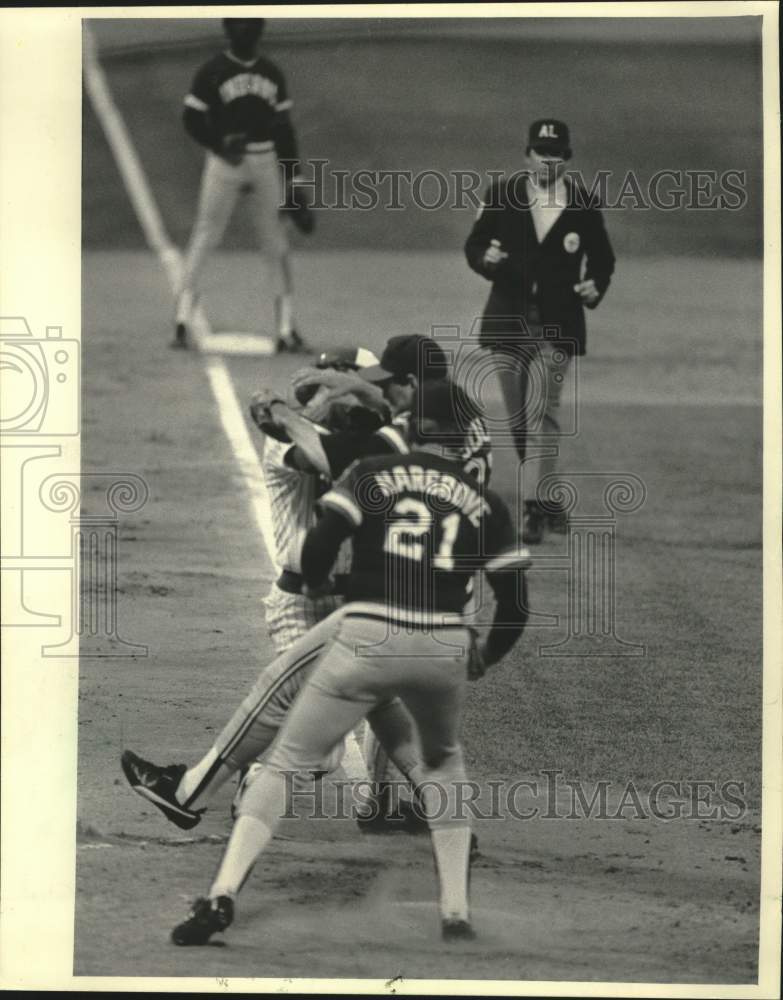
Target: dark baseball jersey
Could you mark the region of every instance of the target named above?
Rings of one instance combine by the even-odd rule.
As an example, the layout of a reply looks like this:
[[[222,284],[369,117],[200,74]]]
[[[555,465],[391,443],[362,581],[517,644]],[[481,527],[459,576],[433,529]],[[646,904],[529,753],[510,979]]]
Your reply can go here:
[[[430,452],[414,451],[406,455],[378,456],[356,463],[342,481],[320,499],[322,508],[339,513],[349,523],[353,537],[353,558],[345,595],[348,601],[378,602],[388,608],[390,616],[408,620],[417,613],[461,613],[470,595],[470,580],[478,569],[493,572],[519,560],[511,518],[503,501],[493,492],[480,488],[473,477],[454,463]]]
[[[250,143],[274,142],[277,115],[289,109],[292,103],[288,96],[284,76],[277,66],[265,57],[260,56],[247,63],[229,53],[223,52],[211,59],[197,71],[190,91],[185,98],[185,106],[208,113],[213,132],[218,138],[233,133],[245,133]]]
[[[326,435],[320,441],[330,466],[332,478],[336,479],[346,471],[352,463],[366,457],[391,453],[406,454],[410,451],[408,436],[411,413],[405,413],[396,417],[392,423],[371,434],[356,432],[345,432]],[[492,467],[491,440],[485,421],[475,407],[472,412],[468,411],[469,421],[463,444],[444,447],[444,456],[458,462],[481,485],[488,486]]]

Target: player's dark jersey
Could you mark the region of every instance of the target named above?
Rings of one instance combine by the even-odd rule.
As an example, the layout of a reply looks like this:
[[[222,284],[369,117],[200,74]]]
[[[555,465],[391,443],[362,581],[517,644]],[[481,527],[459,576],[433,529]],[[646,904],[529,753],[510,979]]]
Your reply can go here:
[[[408,435],[411,413],[405,413],[396,417],[391,423],[370,434],[358,432],[341,432],[324,436],[320,441],[329,464],[333,480],[337,479],[356,461],[369,456],[389,454],[407,454],[410,450]],[[461,444],[453,446],[444,446],[444,456],[459,463],[480,485],[488,486],[492,468],[491,439],[485,422],[477,407],[473,406],[471,410],[465,410],[467,417],[467,431]]]
[[[246,133],[249,142],[273,142],[277,115],[291,107],[283,74],[274,63],[262,56],[247,63],[224,51],[212,58],[197,71],[190,91],[184,100],[187,106],[209,114],[213,132],[219,138],[231,133]]]
[[[508,510],[497,495],[480,487],[472,477],[453,462],[425,451],[413,451],[406,455],[378,456],[358,462],[341,481],[320,499],[322,507],[341,513],[353,529],[353,557],[346,593],[347,600],[385,604],[393,617],[395,610],[426,613],[461,613],[469,596],[469,583],[477,570],[501,569],[516,557],[516,540]]]

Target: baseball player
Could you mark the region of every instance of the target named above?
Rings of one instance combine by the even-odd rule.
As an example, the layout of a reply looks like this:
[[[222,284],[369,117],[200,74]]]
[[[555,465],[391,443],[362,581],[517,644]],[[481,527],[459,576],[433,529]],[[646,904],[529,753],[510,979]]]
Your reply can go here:
[[[540,481],[556,472],[560,430],[559,419],[560,400],[572,356],[586,353],[585,307],[595,309],[607,291],[616,261],[600,211],[581,186],[564,172],[572,151],[569,130],[564,122],[549,117],[533,122],[529,129],[525,171],[493,184],[485,194],[483,207],[466,242],[465,252],[469,266],[493,284],[482,318],[481,343],[499,358],[498,372],[520,461],[525,462],[523,539],[530,545],[541,542],[547,529],[562,533],[567,530],[567,512],[549,500],[543,505],[537,492]],[[536,456],[526,453],[529,433],[541,436]]]
[[[257,51],[266,20],[260,18],[224,18],[223,24],[230,48],[211,59],[196,72],[190,92],[186,95],[183,119],[187,133],[206,150],[196,219],[186,255],[176,306],[174,346],[185,348],[199,280],[208,253],[219,245],[240,194],[247,197],[247,205],[275,287],[276,342],[278,351],[304,351],[305,345],[295,327],[292,312],[293,287],[287,236],[281,214],[281,207],[302,232],[312,232],[314,219],[301,188],[296,187],[297,141],[288,113],[292,105],[281,69]]]
[[[329,591],[329,572],[345,539],[353,538],[353,558],[346,591],[347,604],[331,616],[336,625],[327,650],[294,705],[264,767],[250,781],[240,803],[238,817],[208,897],[197,900],[187,918],[171,932],[176,945],[202,945],[233,922],[234,900],[286,810],[290,774],[304,776],[317,770],[359,720],[402,702],[413,719],[422,761],[409,759],[407,771],[418,787],[430,827],[438,882],[442,936],[447,940],[474,938],[468,903],[470,818],[460,806],[459,788],[466,780],[458,734],[467,679],[476,678],[509,651],[524,628],[526,613],[518,598],[518,570],[530,563],[525,550],[519,551],[508,511],[499,497],[482,488],[456,463],[442,457],[443,444],[451,444],[460,431],[450,384],[441,382],[418,394],[409,434],[415,449],[407,454],[363,459],[321,501],[324,513],[305,541],[301,561],[307,593]],[[498,601],[493,624],[480,648],[462,618],[473,573],[483,568]]]
[[[353,377],[332,371],[307,374],[306,370],[293,378],[297,388],[313,385],[331,388],[334,393],[351,391],[371,406],[373,394],[362,394],[360,381],[380,387],[392,410],[393,418],[390,425],[381,429],[374,435],[334,435],[322,437],[312,444],[308,454],[296,449],[289,454],[289,462],[302,468],[312,468],[314,449],[323,454],[316,468],[328,468],[330,477],[336,480],[352,462],[361,457],[406,449],[413,398],[419,383],[416,373],[424,373],[423,386],[444,378],[448,371],[446,356],[435,340],[421,336],[409,335],[390,338],[379,365],[361,368]],[[370,726],[365,729],[363,744],[364,759],[371,786],[378,791],[367,797],[367,815],[357,817],[359,828],[366,833],[385,833],[405,829],[408,833],[426,830],[403,776]],[[444,448],[444,454],[456,461],[482,485],[488,486],[491,473],[491,441],[484,418],[476,405],[460,386],[452,384],[453,398],[463,423],[464,437],[457,447],[454,443]],[[290,437],[295,442],[301,440],[294,429]]]
[[[267,598],[268,623],[279,654],[262,672],[253,690],[212,747],[194,766],[174,765],[163,769],[127,751],[123,756],[123,771],[134,790],[157,805],[168,819],[185,830],[196,826],[215,792],[238,770],[262,755],[272,742],[305,679],[334,634],[335,620],[329,613],[339,606],[347,575],[338,567],[330,595],[309,596],[302,593],[300,554],[304,531],[311,525],[318,486],[314,476],[303,478],[302,473],[336,475],[362,455],[405,454],[410,450],[405,435],[393,424],[375,431],[347,431],[337,434],[319,434],[302,414],[294,412],[282,399],[254,401],[252,412],[258,425],[296,443],[275,450],[264,470],[270,492],[274,526],[283,572]],[[355,378],[365,370],[372,380],[391,370],[397,372],[395,383],[386,378],[385,391],[410,413],[419,376],[425,389],[441,380],[448,369],[445,356],[435,341],[416,337],[390,339],[379,366],[370,366],[371,352],[359,350],[355,365],[344,364],[338,373],[339,357],[332,356],[333,365],[304,380],[310,385],[314,376],[328,382],[344,380],[360,394],[367,389],[367,402],[377,401],[375,384]],[[371,762],[370,778],[388,785],[408,779],[404,767],[395,768],[401,755],[395,748],[404,744],[413,737],[410,722],[399,705],[371,720],[374,735],[365,748],[365,760]],[[367,819],[359,825],[366,832],[380,832],[389,813],[394,813],[392,829],[416,829],[421,825],[415,810],[392,808],[383,796],[367,802]],[[449,444],[453,454],[475,476],[478,467],[488,476],[491,458],[486,427],[480,441],[473,423],[463,445]],[[350,739],[343,767],[353,778],[364,778],[367,773]],[[243,745],[240,763],[236,751],[248,726],[254,730],[255,751],[250,757]],[[455,397],[464,425],[466,403]],[[332,759],[322,770],[329,771],[340,763]],[[243,789],[241,784],[235,806]]]

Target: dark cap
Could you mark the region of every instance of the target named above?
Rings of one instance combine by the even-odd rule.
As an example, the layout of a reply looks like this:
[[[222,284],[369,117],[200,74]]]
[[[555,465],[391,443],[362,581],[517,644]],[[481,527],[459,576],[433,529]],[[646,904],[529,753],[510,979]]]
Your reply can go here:
[[[443,350],[435,340],[420,335],[412,334],[396,336],[389,339],[381,357],[380,365],[360,369],[359,374],[366,380],[373,383],[384,382],[392,378],[413,375],[421,382],[427,380],[444,378],[448,372],[448,360]]]
[[[529,131],[528,146],[539,152],[560,155],[567,159],[571,156],[570,137],[568,126],[564,122],[551,118],[535,120],[531,125]]]

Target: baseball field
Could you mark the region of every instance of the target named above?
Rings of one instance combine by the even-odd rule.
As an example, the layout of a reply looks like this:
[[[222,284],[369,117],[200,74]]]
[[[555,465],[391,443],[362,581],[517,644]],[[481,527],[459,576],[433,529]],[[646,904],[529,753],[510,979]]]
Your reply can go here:
[[[588,354],[575,371],[562,468],[578,487],[577,515],[613,534],[613,635],[575,634],[568,542],[558,535],[539,548],[529,577],[534,619],[516,650],[473,689],[463,733],[471,778],[515,788],[514,811],[476,822],[481,852],[472,873],[476,942],[446,949],[439,938],[431,853],[426,838],[362,836],[349,820],[289,819],[247,883],[225,943],[197,950],[172,948],[167,935],[194,897],[207,889],[229,830],[228,789],[192,834],[181,834],[128,789],[118,765],[125,746],[164,764],[199,757],[270,657],[261,601],[274,574],[198,353],[170,351],[172,299],[163,269],[144,239],[94,112],[85,99],[83,138],[83,470],[140,474],[150,487],[146,506],[120,522],[118,617],[122,638],[148,647],[147,656],[85,658],[81,664],[75,971],[77,975],[614,981],[665,983],[752,983],[757,977],[762,709],[760,59],[756,43],[644,44],[453,38],[380,39],[368,30],[366,38],[269,41],[270,54],[288,73],[303,152],[342,169],[509,170],[523,153],[525,123],[546,112],[570,122],[580,169],[650,177],[657,169],[744,171],[748,202],[739,210],[660,211],[624,205],[605,214],[619,262],[613,286],[589,322]],[[347,342],[379,350],[390,335],[450,325],[467,334],[488,290],[465,266],[460,249],[473,217],[471,208],[408,208],[320,212],[314,238],[295,237],[296,308],[302,331],[319,348]],[[103,66],[170,236],[183,246],[192,220],[202,159],[179,126],[181,99],[210,45],[106,56]],[[214,330],[268,330],[272,312],[247,222],[240,216],[205,280],[205,309]],[[261,384],[282,387],[299,363],[277,358],[225,359],[240,404]],[[482,389],[497,437],[493,486],[517,509],[517,468],[503,441],[499,393],[491,378]],[[641,485],[627,510],[606,507],[606,487],[623,478]],[[604,786],[605,806],[585,810],[575,788],[588,800]]]

